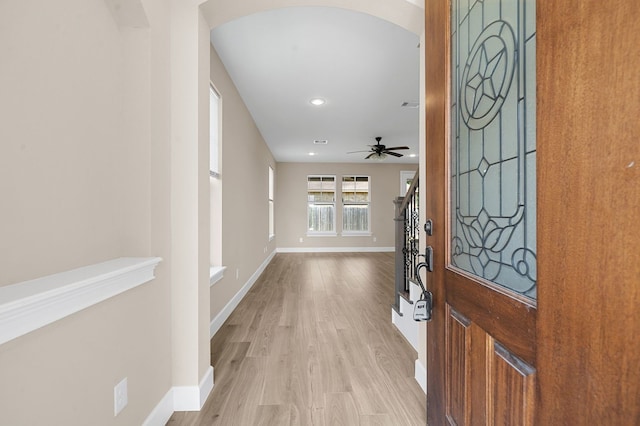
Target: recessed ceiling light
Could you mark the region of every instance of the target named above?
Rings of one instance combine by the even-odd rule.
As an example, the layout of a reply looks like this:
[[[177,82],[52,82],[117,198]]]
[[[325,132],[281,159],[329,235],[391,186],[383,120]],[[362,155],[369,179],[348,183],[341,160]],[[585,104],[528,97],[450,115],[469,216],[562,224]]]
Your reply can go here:
[[[324,99],[320,98],[314,98],[310,100],[311,105],[320,106],[324,104],[325,104],[326,101]]]
[[[313,152],[309,152],[308,155],[310,156],[314,156],[317,154]]]
[[[416,154],[410,154],[409,157],[411,158],[415,158],[416,156]]]

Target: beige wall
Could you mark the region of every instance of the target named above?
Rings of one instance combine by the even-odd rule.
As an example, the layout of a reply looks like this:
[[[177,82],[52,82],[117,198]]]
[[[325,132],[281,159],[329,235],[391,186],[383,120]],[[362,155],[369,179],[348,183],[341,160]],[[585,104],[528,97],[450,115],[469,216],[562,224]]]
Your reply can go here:
[[[208,26],[195,3],[178,0],[130,0],[144,13],[127,16],[127,7],[111,11],[109,5],[121,5],[117,0],[5,0],[0,2],[0,117],[0,196],[0,286],[122,256],[162,256],[154,281],[0,346],[0,405],[3,425],[59,424],[140,424],[173,385],[197,386],[209,364],[208,323],[276,248],[276,241],[267,241],[267,166],[275,163],[215,54],[209,65]],[[222,263],[229,268],[223,280],[210,290],[207,282],[209,202],[206,163],[208,157],[205,97],[210,64],[212,79],[223,95],[223,198]],[[113,388],[124,376],[129,378],[129,404],[117,418],[113,416]]]
[[[145,1],[147,17],[154,29],[143,28],[147,22],[133,20],[127,25],[110,11],[104,0],[21,1],[9,0],[0,2],[0,49],[3,65],[0,69],[0,191],[2,202],[0,213],[0,286],[10,284],[122,256],[161,256],[166,260],[156,269],[156,280],[0,346],[0,405],[3,424],[20,425],[53,424],[77,425],[98,424],[140,424],[171,386],[170,269],[170,195],[168,87],[167,10],[158,0]],[[113,386],[128,376],[130,403],[116,419],[113,415]]]
[[[395,247],[394,223],[394,208],[393,199],[400,195],[400,171],[406,170],[415,171],[418,166],[414,164],[362,163],[278,163],[276,178],[276,231],[275,229],[278,249],[330,248],[351,247],[359,248],[384,247]],[[342,227],[340,199],[340,194],[336,194],[336,224],[337,236],[307,236],[307,175],[336,175],[339,188],[342,175],[370,175],[371,189],[371,207],[370,226],[371,236],[340,236]],[[298,241],[302,238],[303,242]]]
[[[251,277],[260,266],[275,249],[275,240],[269,241],[268,230],[268,167],[271,166],[279,174],[275,162],[253,120],[216,52],[211,48],[210,62],[211,80],[222,97],[221,177],[222,187],[222,234],[218,236],[222,242],[222,265],[227,267],[224,278],[211,288],[211,319],[215,317]]]
[[[120,163],[128,149],[123,137],[123,61],[122,36],[104,3],[67,0],[62,4],[41,1],[37,8],[16,0],[0,2],[0,51],[3,55],[0,70],[0,117],[0,192],[2,199],[0,230],[0,285],[5,285],[121,255],[125,249],[126,229],[121,204],[130,189],[124,187],[129,165]]]

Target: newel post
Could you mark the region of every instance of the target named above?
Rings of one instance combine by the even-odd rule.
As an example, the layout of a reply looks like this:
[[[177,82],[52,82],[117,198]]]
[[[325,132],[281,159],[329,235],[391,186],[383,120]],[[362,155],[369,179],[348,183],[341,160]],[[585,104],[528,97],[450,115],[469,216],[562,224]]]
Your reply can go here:
[[[404,291],[405,287],[405,256],[404,252],[405,240],[405,209],[401,209],[405,197],[398,197],[394,200],[395,208],[395,276],[395,294],[394,307],[398,313],[400,310],[400,292]]]

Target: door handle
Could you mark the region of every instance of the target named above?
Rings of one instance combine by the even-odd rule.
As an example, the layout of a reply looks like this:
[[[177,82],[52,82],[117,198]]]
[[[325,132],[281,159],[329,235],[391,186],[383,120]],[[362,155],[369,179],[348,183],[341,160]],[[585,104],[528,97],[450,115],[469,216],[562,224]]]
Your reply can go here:
[[[426,267],[428,272],[433,272],[434,267],[433,260],[433,250],[432,246],[427,246],[425,249],[425,261]]]

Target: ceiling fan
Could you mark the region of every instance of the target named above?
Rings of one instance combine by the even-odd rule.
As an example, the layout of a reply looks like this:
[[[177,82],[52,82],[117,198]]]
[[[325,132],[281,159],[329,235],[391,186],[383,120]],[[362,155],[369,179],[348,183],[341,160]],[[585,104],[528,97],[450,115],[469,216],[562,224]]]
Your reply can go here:
[[[401,157],[404,155],[393,151],[400,150],[411,149],[407,146],[387,147],[380,143],[382,137],[374,137],[377,143],[374,145],[370,145],[370,150],[354,151],[348,152],[348,154],[354,153],[365,152],[369,153],[364,159],[371,159],[381,161],[385,159],[387,155],[391,155],[397,157]]]

